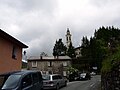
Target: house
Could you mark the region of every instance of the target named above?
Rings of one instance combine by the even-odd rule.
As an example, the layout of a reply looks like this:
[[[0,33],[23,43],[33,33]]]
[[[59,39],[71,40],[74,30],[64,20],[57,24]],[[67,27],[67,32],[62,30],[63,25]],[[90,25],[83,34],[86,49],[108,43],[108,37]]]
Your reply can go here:
[[[81,46],[77,47],[74,49],[75,51],[76,58],[78,58],[82,56],[81,51],[81,47],[79,47]]]
[[[54,74],[52,73],[62,74],[63,76],[67,76],[67,75],[69,72],[67,70],[70,65],[71,67],[71,58],[67,56],[60,56],[56,57],[52,56],[38,56],[40,57],[31,56],[28,60],[28,69],[33,70],[40,70],[41,71],[45,74]]]
[[[2,30],[0,28],[0,74],[3,73],[12,71],[21,70],[22,60],[22,48],[28,48],[28,46],[27,46],[18,40],[13,37]]]

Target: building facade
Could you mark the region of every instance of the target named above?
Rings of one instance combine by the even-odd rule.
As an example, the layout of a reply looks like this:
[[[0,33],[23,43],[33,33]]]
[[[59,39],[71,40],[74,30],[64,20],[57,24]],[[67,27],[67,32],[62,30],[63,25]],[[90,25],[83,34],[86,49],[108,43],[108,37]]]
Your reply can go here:
[[[40,70],[42,73],[47,74],[57,74],[55,73],[60,74],[64,76],[67,76],[69,72],[67,70],[70,65],[71,67],[71,58],[67,56],[61,56],[57,57],[51,56],[42,56],[40,57],[30,57],[28,60],[28,69],[33,70]]]
[[[78,58],[82,56],[81,51],[81,47],[77,47],[76,46],[75,51],[76,58]]]
[[[22,60],[22,48],[28,48],[28,46],[27,46],[13,37],[2,30],[0,28],[0,74],[3,73],[12,71],[21,70]]]

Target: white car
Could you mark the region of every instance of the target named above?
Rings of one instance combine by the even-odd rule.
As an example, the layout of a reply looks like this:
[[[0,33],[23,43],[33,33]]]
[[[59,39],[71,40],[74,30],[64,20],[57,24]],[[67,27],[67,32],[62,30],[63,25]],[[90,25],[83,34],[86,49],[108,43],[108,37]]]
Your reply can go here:
[[[90,80],[91,79],[91,75],[88,73],[81,73],[80,76],[80,80]]]
[[[91,73],[89,74],[93,76],[97,74],[95,72],[91,72]]]
[[[59,90],[60,87],[67,86],[67,80],[59,74],[54,74],[50,75],[42,75],[43,79],[43,89],[54,89]]]

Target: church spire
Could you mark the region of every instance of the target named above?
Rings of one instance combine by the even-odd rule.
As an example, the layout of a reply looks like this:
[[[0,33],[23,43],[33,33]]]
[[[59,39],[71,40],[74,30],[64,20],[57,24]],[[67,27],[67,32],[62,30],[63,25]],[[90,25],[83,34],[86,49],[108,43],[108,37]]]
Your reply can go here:
[[[66,39],[66,45],[68,49],[70,44],[71,42],[72,44],[71,37],[71,36],[69,28],[67,28]]]

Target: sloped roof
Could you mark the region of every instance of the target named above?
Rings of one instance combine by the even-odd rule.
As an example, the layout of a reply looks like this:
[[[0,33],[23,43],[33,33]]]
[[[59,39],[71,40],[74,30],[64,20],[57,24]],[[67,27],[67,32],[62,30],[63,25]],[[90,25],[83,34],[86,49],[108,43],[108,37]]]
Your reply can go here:
[[[8,40],[13,43],[18,45],[19,46],[23,48],[27,48],[29,47],[18,40],[13,37],[2,30],[0,28],[0,37],[4,38],[4,39]]]
[[[31,56],[27,59],[29,60],[70,60],[72,59],[68,56],[60,56],[56,57],[52,56],[42,56],[42,59],[41,58],[40,56]]]

